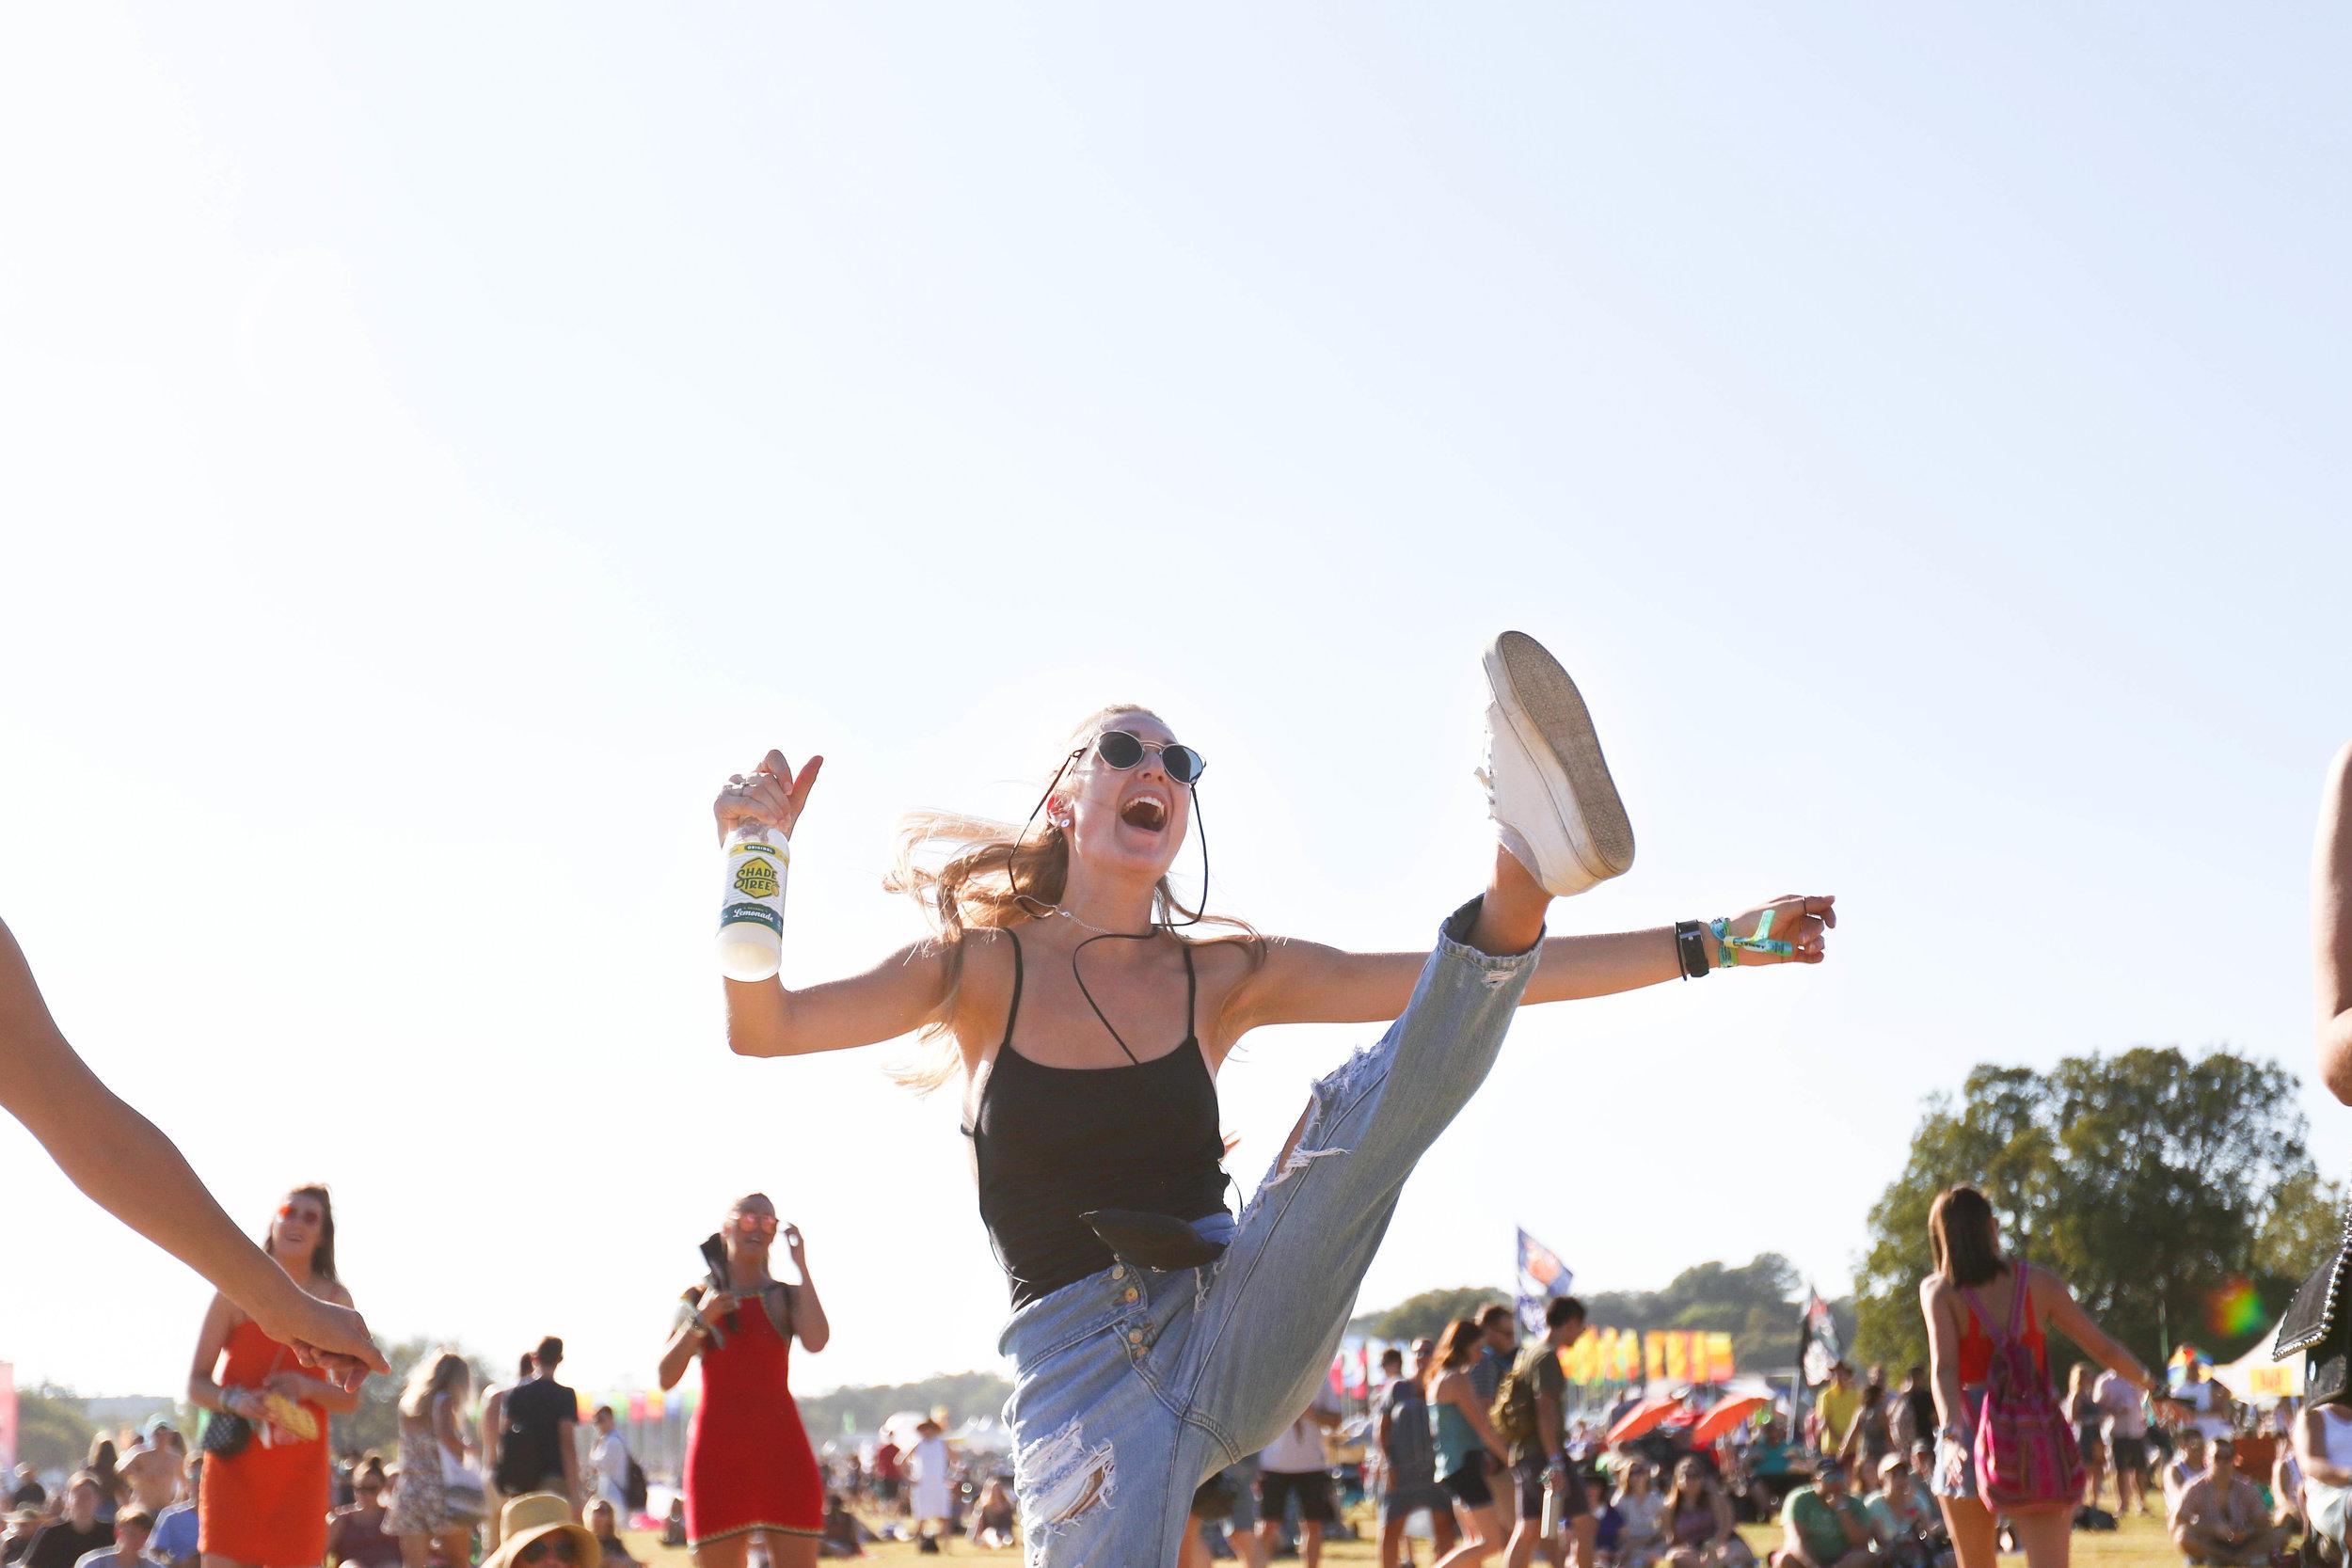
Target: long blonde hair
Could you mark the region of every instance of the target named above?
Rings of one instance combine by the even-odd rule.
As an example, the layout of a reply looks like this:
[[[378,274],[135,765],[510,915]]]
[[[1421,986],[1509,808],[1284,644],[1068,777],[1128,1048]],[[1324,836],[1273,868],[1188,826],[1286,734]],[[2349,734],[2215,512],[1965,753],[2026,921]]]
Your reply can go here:
[[[892,1067],[894,1080],[926,1094],[953,1078],[960,1060],[951,1035],[952,1014],[962,974],[963,944],[970,930],[1003,930],[1049,915],[1063,895],[1070,863],[1070,839],[1049,812],[1033,830],[947,811],[916,811],[900,818],[894,869],[883,879],[885,891],[909,895],[921,906],[935,932],[932,946],[946,961],[946,980],[937,1010],[920,1033],[926,1047],[914,1060]],[[1230,928],[1232,934],[1216,940],[1246,943],[1253,967],[1263,959],[1263,940],[1247,922],[1184,907],[1164,875],[1153,888],[1152,918],[1159,926],[1194,921]],[[1097,710],[1071,731],[1064,753],[1081,749],[1111,721],[1134,714],[1157,720],[1152,710],[1136,704],[1114,704]]]
[[[462,1398],[458,1390],[470,1386],[470,1368],[460,1354],[443,1348],[419,1359],[408,1378],[398,1404],[403,1415],[411,1418],[428,1416],[434,1398],[445,1394]]]

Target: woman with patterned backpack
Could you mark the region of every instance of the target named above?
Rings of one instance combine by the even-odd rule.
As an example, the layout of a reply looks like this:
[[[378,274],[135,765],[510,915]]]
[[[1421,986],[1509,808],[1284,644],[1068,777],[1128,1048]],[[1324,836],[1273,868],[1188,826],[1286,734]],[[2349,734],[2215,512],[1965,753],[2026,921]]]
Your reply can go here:
[[[2102,1330],[2057,1275],[2002,1256],[1993,1207],[1976,1188],[1958,1184],[1940,1193],[1930,1211],[1930,1232],[1936,1268],[1921,1284],[1921,1304],[1929,1334],[1934,1393],[1942,1426],[1933,1484],[1961,1568],[1995,1568],[1997,1515],[2010,1521],[2031,1568],[2065,1568],[2084,1477],[2075,1436],[2049,1376],[2045,1331],[2053,1325],[2091,1356],[2145,1392],[2157,1387],[2154,1378],[2131,1352]]]

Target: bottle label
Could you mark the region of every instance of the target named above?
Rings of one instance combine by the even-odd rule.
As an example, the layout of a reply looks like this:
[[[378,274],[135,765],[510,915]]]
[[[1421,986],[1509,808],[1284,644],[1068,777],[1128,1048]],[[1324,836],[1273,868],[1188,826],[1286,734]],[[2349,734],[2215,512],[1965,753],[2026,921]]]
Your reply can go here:
[[[733,925],[745,924],[762,926],[781,935],[783,921],[780,912],[760,903],[736,902],[723,908],[721,924],[722,928]]]
[[[732,847],[727,856],[726,883],[720,921],[721,928],[737,924],[759,925],[781,935],[785,895],[789,865],[789,843],[754,838]]]
[[[740,863],[735,869],[732,881],[736,891],[750,899],[766,899],[777,896],[782,886],[776,863],[765,856],[754,854]]]

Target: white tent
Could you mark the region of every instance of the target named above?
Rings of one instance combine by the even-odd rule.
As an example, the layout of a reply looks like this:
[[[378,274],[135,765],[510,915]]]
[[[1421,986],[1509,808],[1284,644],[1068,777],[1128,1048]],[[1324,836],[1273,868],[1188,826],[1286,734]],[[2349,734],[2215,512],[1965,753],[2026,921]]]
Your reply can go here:
[[[2245,1354],[2233,1363],[2212,1365],[2208,1375],[2240,1402],[2264,1409],[2277,1403],[2281,1398],[2300,1395],[2303,1389],[2304,1357],[2297,1354],[2281,1362],[2271,1360],[2272,1331],[2266,1330]]]

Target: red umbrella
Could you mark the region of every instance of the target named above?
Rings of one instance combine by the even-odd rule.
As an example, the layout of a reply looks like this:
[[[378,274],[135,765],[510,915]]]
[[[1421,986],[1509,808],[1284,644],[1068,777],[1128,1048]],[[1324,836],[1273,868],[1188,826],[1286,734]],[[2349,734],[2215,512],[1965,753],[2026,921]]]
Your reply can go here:
[[[1617,1421],[1606,1433],[1606,1442],[1612,1446],[1630,1441],[1653,1430],[1664,1421],[1681,1403],[1680,1396],[1653,1398],[1643,1402]]]
[[[1692,1448],[1705,1448],[1753,1416],[1755,1412],[1770,1402],[1764,1395],[1749,1395],[1732,1398],[1718,1404],[1706,1413],[1689,1435]]]

